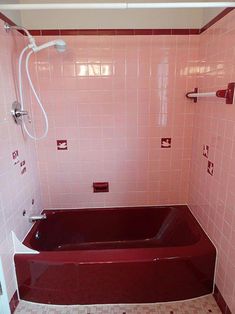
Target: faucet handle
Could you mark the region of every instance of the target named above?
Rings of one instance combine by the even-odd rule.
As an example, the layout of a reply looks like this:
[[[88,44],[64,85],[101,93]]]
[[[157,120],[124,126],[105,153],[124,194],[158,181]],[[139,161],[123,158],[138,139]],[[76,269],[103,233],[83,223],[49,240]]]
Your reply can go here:
[[[29,116],[28,111],[24,110],[22,110],[21,105],[19,102],[15,101],[14,103],[13,101],[11,113],[13,117],[16,124],[21,124],[22,122],[22,117],[27,115],[29,120]]]

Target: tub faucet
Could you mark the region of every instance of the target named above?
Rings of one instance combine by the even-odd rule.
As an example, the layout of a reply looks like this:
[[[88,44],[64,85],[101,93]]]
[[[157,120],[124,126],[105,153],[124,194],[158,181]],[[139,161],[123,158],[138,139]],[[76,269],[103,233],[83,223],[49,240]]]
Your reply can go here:
[[[43,220],[47,219],[47,217],[45,213],[44,214],[36,216],[30,216],[29,218],[29,222],[33,223],[34,222],[35,222],[39,220]]]

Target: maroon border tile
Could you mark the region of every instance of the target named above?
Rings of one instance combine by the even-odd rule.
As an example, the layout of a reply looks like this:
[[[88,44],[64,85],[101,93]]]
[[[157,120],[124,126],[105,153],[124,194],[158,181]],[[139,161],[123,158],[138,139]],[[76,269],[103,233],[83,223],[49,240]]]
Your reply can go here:
[[[235,9],[235,8],[226,8],[209,22],[201,28],[200,33],[200,34],[207,30],[209,28],[225,16],[233,10]]]
[[[16,24],[3,14],[0,12],[0,19],[5,22],[9,24],[10,25],[16,25]]]
[[[45,29],[41,30],[41,35],[44,36],[52,36],[50,35],[55,36],[59,36],[61,33],[59,29],[58,30],[56,29],[46,29],[44,30]]]
[[[171,35],[172,33],[172,29],[153,29],[153,35]]]
[[[42,34],[41,31],[42,30],[31,30],[30,32],[32,36],[40,36]]]
[[[60,29],[49,29],[41,30],[35,29],[29,30],[33,36],[55,36],[62,35],[66,36],[71,35],[71,36],[76,35],[135,35],[199,35],[205,31],[225,16],[230,12],[235,9],[235,8],[226,8],[214,18],[200,29]],[[12,25],[16,24],[3,14],[0,11],[0,19]],[[23,31],[18,31],[21,32]]]
[[[19,303],[19,301],[17,291],[15,291],[15,292],[11,299],[9,303],[11,314],[13,314],[15,311]]]
[[[133,29],[116,29],[116,35],[134,35],[135,34],[135,30]]]
[[[116,30],[114,29],[99,29],[98,31],[97,29],[98,35],[108,36],[111,36],[116,35]]]
[[[60,35],[63,36],[71,36],[82,35],[87,36],[91,35],[96,36],[100,36],[129,35],[196,35],[200,34],[200,29],[79,29],[66,29],[56,30],[50,29],[52,30],[29,30],[31,34],[37,36],[37,35],[48,36]]]
[[[232,314],[232,313],[229,308],[224,299],[217,286],[215,284],[213,296],[220,309],[223,314]]]
[[[78,35],[83,35],[87,36],[92,35],[98,35],[98,29],[79,29],[78,31]],[[61,30],[61,34],[63,35],[63,30]]]
[[[60,31],[60,34],[66,36],[75,36],[79,35],[79,30],[75,29],[64,29]]]
[[[153,35],[153,29],[135,29],[134,32],[135,35]]]

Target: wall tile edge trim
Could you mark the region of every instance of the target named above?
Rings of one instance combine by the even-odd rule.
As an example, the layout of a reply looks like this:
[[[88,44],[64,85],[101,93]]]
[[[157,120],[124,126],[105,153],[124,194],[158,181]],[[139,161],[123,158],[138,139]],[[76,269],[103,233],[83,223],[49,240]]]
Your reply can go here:
[[[200,34],[207,30],[208,29],[213,25],[223,18],[224,17],[229,13],[235,9],[235,8],[227,8],[225,9],[220,13],[216,16],[209,22],[200,29]]]
[[[188,28],[182,29],[57,29],[33,30],[29,30],[33,36],[64,36],[87,35],[105,36],[124,35],[199,35],[205,31],[225,16],[230,12],[235,9],[235,8],[226,8],[209,22],[200,29],[194,28],[196,29],[186,29]],[[0,12],[0,19],[7,23],[11,25],[16,25],[10,19]],[[22,30],[18,32],[23,33]]]
[[[232,313],[229,308],[227,304],[219,290],[217,286],[215,284],[214,292],[213,294],[214,298],[220,309],[223,314],[232,314]]]

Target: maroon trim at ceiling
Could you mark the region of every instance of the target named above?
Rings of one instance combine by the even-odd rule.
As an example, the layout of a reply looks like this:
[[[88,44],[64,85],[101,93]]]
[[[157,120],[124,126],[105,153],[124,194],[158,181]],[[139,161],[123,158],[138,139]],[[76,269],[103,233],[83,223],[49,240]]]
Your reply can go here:
[[[120,35],[193,35],[198,34],[200,33],[200,29],[84,29],[80,30],[70,29],[63,29],[59,30],[53,29],[55,30],[29,30],[32,35],[35,36],[43,36],[58,35],[56,36],[64,35],[62,36],[71,35],[103,35],[107,36]]]
[[[9,303],[11,314],[13,314],[15,311],[19,303],[19,300],[18,295],[16,290],[15,292],[11,299]]]
[[[222,313],[223,314],[232,314],[232,313],[229,308],[224,299],[217,286],[215,284],[215,287],[213,295]]]
[[[10,25],[17,25],[2,13],[0,11],[0,19],[5,22],[9,24]]]
[[[235,8],[226,8],[208,23],[200,29],[62,29],[34,30],[29,30],[33,36],[57,36],[62,35],[66,36],[71,35],[112,35],[198,35],[202,33],[213,25],[225,16],[230,12],[235,9]],[[0,19],[12,25],[16,24],[13,22],[3,14],[0,11]]]
[[[226,8],[209,22],[201,28],[200,33],[203,33],[205,31],[221,19],[225,16],[230,12],[235,9],[235,8]]]

